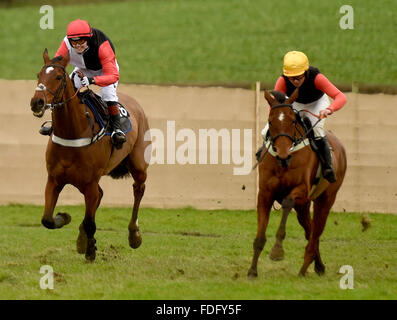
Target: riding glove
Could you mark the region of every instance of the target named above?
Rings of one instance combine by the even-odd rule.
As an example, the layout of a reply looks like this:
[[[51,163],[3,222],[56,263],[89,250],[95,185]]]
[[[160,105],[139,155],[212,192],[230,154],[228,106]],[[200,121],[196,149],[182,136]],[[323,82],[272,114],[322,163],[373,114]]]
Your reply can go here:
[[[89,87],[87,86],[94,83],[94,78],[89,78],[86,76],[84,76],[81,81],[81,84],[84,86]]]

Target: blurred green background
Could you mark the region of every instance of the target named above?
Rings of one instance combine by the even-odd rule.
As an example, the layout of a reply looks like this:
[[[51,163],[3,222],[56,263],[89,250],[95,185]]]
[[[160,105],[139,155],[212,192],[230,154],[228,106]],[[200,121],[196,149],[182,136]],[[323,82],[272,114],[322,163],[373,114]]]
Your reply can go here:
[[[0,55],[0,79],[34,79],[42,64],[42,52],[46,46],[53,56],[65,35],[68,23],[76,18],[86,19],[91,25],[104,31],[114,43],[120,68],[120,81],[124,83],[195,84],[221,84],[265,82],[273,84],[281,72],[283,55],[290,50],[304,51],[308,56],[311,64],[317,67],[335,84],[350,84],[354,81],[364,84],[397,85],[397,65],[395,61],[397,54],[397,0],[353,0],[349,1],[283,0],[276,1],[260,0],[172,0],[96,1],[65,1],[18,1],[3,0],[0,9],[2,24],[0,31],[1,46]],[[43,15],[39,11],[40,5],[49,4],[54,5],[54,29],[41,30],[39,23]],[[350,4],[354,10],[354,30],[341,30],[339,23],[344,14],[340,12],[341,5]]]

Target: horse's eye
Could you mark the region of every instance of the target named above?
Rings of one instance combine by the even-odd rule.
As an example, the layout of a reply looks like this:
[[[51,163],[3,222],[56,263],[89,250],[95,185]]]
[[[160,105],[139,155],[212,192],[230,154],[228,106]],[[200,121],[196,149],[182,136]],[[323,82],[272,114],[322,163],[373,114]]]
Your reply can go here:
[[[62,78],[61,74],[60,76],[59,74],[56,78],[57,80],[61,80]]]

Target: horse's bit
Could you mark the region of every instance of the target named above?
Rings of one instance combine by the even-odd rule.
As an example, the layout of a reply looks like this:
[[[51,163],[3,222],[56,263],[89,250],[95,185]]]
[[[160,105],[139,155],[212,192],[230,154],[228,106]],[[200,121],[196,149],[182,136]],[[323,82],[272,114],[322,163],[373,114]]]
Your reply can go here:
[[[283,136],[287,137],[292,141],[292,145],[291,149],[293,149],[295,145],[296,145],[302,141],[302,137],[301,139],[297,139],[296,131],[297,132],[303,137],[305,135],[301,132],[300,132],[296,125],[298,121],[297,119],[298,115],[298,111],[293,108],[292,104],[290,104],[282,103],[271,107],[271,109],[273,109],[283,107],[287,107],[291,108],[294,112],[295,114],[295,118],[293,122],[294,126],[295,124],[294,136],[293,138],[290,134],[283,132],[279,133],[274,136],[270,136],[270,130],[271,122],[269,122],[269,133],[270,143],[273,149],[274,149],[274,144],[277,138]]]
[[[60,96],[61,98],[63,94],[66,87],[66,72],[65,68],[61,65],[57,64],[50,64],[49,65],[45,65],[42,69],[50,67],[54,67],[61,68],[63,72],[62,80],[62,84],[58,87],[57,91],[55,92],[48,88],[43,84],[39,83],[35,90],[38,91],[42,91],[44,95],[45,101],[45,109],[46,109],[50,108],[51,110],[56,108],[61,107],[75,97],[78,91],[77,89],[76,94],[69,98],[64,101],[58,102],[56,102]],[[50,104],[47,103],[47,97],[46,93],[47,91],[52,94],[54,98],[52,103]],[[62,91],[62,95],[61,94]]]

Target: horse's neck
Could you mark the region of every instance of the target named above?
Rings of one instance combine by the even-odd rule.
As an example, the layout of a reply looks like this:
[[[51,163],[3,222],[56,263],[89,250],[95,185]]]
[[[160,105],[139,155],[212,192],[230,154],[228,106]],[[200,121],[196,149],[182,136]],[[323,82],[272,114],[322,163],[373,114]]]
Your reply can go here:
[[[91,131],[88,120],[85,113],[84,105],[80,104],[80,99],[76,96],[60,107],[54,109],[52,113],[53,127],[54,133],[55,135],[65,139],[76,139],[89,136],[88,135]],[[74,88],[70,80],[67,78],[67,84],[63,96],[63,101],[66,101],[72,97],[75,93]]]

